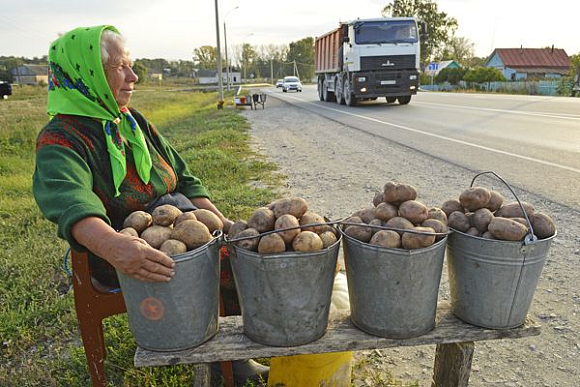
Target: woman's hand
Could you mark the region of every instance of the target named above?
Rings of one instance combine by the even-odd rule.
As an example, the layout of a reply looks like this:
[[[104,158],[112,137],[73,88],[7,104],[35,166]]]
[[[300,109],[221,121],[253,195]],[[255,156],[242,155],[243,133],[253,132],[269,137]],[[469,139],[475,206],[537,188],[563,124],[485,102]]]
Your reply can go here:
[[[89,217],[81,220],[72,227],[72,233],[74,238],[93,253],[109,262],[119,272],[143,281],[154,282],[168,282],[174,275],[175,262],[167,255],[153,248],[140,238],[118,233],[99,217]]]

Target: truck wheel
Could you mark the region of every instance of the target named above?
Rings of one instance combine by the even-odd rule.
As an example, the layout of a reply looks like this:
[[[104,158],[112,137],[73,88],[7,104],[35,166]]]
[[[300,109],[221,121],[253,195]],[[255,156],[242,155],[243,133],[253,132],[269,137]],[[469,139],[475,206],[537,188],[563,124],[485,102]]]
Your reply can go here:
[[[401,97],[397,97],[399,104],[404,105],[408,104],[411,100],[411,96],[399,96]]]
[[[324,85],[323,90],[323,95],[324,101],[331,102],[335,101],[334,100],[334,95],[332,92],[328,91],[328,87],[325,83]]]
[[[319,100],[321,101],[325,101],[325,98],[323,90],[324,86],[324,80],[321,78],[319,78],[318,83],[318,88],[317,88]]]
[[[335,82],[335,91],[336,103],[343,106],[344,102],[342,86],[338,81],[337,79]]]
[[[350,83],[348,79],[346,78],[345,78],[343,83],[345,104],[348,106],[356,106],[358,101],[357,99],[352,92],[350,87]]]
[[[387,104],[388,103],[394,103],[397,99],[397,97],[386,97]]]

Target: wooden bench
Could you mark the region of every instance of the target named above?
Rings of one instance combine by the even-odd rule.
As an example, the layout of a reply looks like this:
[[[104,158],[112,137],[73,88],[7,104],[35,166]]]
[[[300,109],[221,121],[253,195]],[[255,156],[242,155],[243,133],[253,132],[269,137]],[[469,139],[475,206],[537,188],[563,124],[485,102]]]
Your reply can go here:
[[[541,326],[528,318],[525,324],[516,328],[504,330],[495,330],[474,326],[463,322],[452,315],[449,303],[439,303],[435,329],[425,335],[408,339],[390,339],[373,336],[365,333],[354,326],[348,317],[330,322],[326,334],[320,339],[308,344],[294,347],[271,347],[254,342],[243,334],[242,316],[232,316],[219,319],[219,332],[209,341],[192,349],[170,352],[159,352],[146,350],[138,347],[135,354],[134,363],[136,367],[160,366],[180,364],[195,364],[194,386],[209,386],[210,362],[257,358],[349,351],[367,350],[431,344],[436,344],[433,381],[433,387],[449,387],[468,386],[475,341],[491,340],[508,338],[512,339],[540,335]]]

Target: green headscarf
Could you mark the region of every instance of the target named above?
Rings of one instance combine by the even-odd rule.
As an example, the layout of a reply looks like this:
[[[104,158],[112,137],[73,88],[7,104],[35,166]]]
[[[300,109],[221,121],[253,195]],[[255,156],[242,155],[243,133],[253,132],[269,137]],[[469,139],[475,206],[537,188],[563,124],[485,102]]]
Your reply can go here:
[[[49,50],[49,87],[47,111],[49,115],[67,114],[91,117],[101,120],[109,152],[116,197],[120,195],[119,188],[126,175],[126,167],[125,148],[121,137],[126,139],[131,147],[138,175],[145,184],[149,183],[152,161],[142,131],[127,109],[121,110],[116,102],[108,84],[101,59],[101,34],[105,29],[118,33],[114,26],[103,25],[94,27],[81,27],[68,32],[52,43]]]

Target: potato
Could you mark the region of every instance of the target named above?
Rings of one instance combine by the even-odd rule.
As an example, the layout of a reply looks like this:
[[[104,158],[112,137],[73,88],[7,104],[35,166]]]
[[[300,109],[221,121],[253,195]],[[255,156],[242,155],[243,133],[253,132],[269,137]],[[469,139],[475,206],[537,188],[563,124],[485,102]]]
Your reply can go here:
[[[435,232],[440,233],[447,233],[448,229],[447,225],[436,219],[427,219],[420,225],[423,227],[429,227],[435,230]],[[446,237],[444,236],[446,235],[437,235],[436,237],[436,241],[438,241]]]
[[[256,229],[252,228],[248,228],[236,234],[234,239],[252,237],[252,238],[240,240],[234,243],[240,248],[252,251],[257,251],[260,239],[259,237],[260,233]]]
[[[473,217],[471,220],[474,227],[482,233],[486,232],[488,228],[489,223],[490,223],[494,216],[492,212],[487,208],[483,208],[476,210]]]
[[[466,232],[466,234],[479,237],[483,234],[475,227],[470,227]]]
[[[462,232],[466,232],[470,227],[470,224],[468,219],[466,215],[462,212],[458,211],[454,211],[449,215],[448,220],[448,226],[454,229]]]
[[[164,226],[168,226],[172,225],[177,218],[183,213],[175,206],[168,204],[156,207],[153,211],[152,216],[153,224]]]
[[[319,236],[323,243],[323,248],[327,248],[337,242],[338,238],[337,237],[334,233],[330,231],[322,232]]]
[[[357,216],[362,219],[365,223],[369,223],[374,219],[376,218],[376,208],[374,207],[368,207],[370,208],[366,208],[359,210],[352,214],[352,216]]]
[[[376,194],[375,195],[373,199],[373,205],[377,208],[380,203],[384,202],[384,192],[380,192]]]
[[[171,234],[171,239],[175,239],[181,241],[187,246],[188,250],[194,249],[204,245],[212,240],[212,236],[206,225],[199,221],[195,220],[185,220],[174,227],[173,231]]]
[[[206,209],[198,209],[193,211],[193,212],[196,217],[198,221],[206,225],[211,234],[216,230],[223,230],[223,223],[219,217],[214,213]]]
[[[518,217],[525,218],[522,210],[518,202],[512,202],[502,206],[495,213],[495,217],[513,218]],[[529,218],[534,214],[534,208],[531,204],[526,202],[521,202]]]
[[[401,238],[401,242],[402,248],[409,250],[423,248],[430,246],[435,242],[435,235],[422,234],[418,234],[409,232],[404,232]],[[429,227],[414,227],[413,230],[427,232],[435,233],[435,230]]]
[[[483,187],[470,187],[462,192],[459,197],[459,201],[462,207],[467,210],[473,212],[481,208],[485,207],[491,198],[491,194],[489,190]]]
[[[458,211],[462,213],[465,213],[465,209],[463,208],[458,200],[452,199],[444,202],[441,207],[441,209],[446,215],[448,219],[450,215],[450,214],[456,211]]]
[[[414,226],[410,221],[405,218],[401,217],[395,217],[391,219],[384,225],[387,227],[398,229],[412,229]],[[403,231],[393,230],[401,234],[405,231]]]
[[[375,233],[371,239],[369,243],[377,246],[389,248],[401,248],[401,239],[400,235],[396,232],[391,230],[380,230]]]
[[[172,239],[167,239],[161,246],[159,250],[165,253],[170,256],[181,254],[186,252],[187,250],[187,246],[182,242],[178,240]]]
[[[527,227],[528,227],[528,221],[524,218],[517,217],[513,218],[510,218],[510,219],[519,223]],[[530,218],[530,223],[531,221],[531,216]],[[533,225],[532,226],[533,228]]]
[[[274,230],[275,221],[276,219],[273,211],[266,207],[262,207],[254,211],[250,216],[247,222],[248,228],[252,228],[257,230],[260,234],[261,233]]]
[[[131,236],[138,237],[139,237],[139,235],[135,229],[131,227],[127,227],[119,231],[119,233]]]
[[[547,214],[540,212],[534,212],[530,220],[531,221],[534,233],[539,239],[544,239],[550,237],[556,233],[556,228],[555,224],[551,218]]]
[[[447,220],[447,215],[442,209],[435,207],[428,209],[428,219],[434,219],[439,221],[445,225],[447,225],[448,219]]]
[[[494,238],[502,240],[511,241],[519,241],[523,240],[528,231],[527,227],[519,223],[508,218],[496,217],[493,218],[488,227],[488,229],[494,237]]]
[[[132,213],[124,220],[123,227],[124,228],[130,227],[134,229],[140,234],[148,227],[152,224],[152,218],[150,214],[144,211],[136,211]]]
[[[157,225],[152,225],[146,229],[142,232],[140,237],[148,243],[152,248],[159,249],[162,244],[167,240],[170,239],[170,235],[172,234],[172,229],[169,227]]]
[[[371,228],[363,226],[364,224],[363,222],[361,226],[351,225],[346,227],[344,233],[362,242],[368,243],[371,238],[373,233]]]
[[[187,220],[198,220],[193,211],[187,211],[178,216],[174,223],[174,227],[175,226],[181,222]]]
[[[379,219],[373,219],[372,221],[368,223],[370,225],[383,227],[383,222]],[[371,233],[374,235],[377,231],[381,230],[378,228],[370,227],[371,231]]]
[[[298,197],[293,198],[284,198],[276,200],[269,205],[268,208],[273,211],[276,218],[278,218],[285,214],[289,214],[293,216],[298,219],[308,210],[308,205],[305,199]]]
[[[248,228],[247,223],[245,220],[236,220],[230,228],[228,232],[228,237],[232,238],[239,233]]]
[[[323,227],[321,227],[321,232],[318,232],[319,236],[320,235],[326,232],[330,232],[334,234],[336,237],[338,234],[338,230],[333,226],[329,224],[327,224]]]
[[[481,235],[482,238],[495,240],[496,238],[495,239],[491,232],[487,231]]]
[[[326,223],[322,216],[310,211],[308,211],[299,219],[299,223],[302,227],[307,224],[320,223]],[[303,227],[301,231],[311,231],[316,233],[323,232],[325,229],[326,224],[322,224],[317,226]]]
[[[277,232],[272,234],[266,235],[260,238],[258,245],[258,252],[261,254],[270,254],[281,253],[286,250],[286,245],[284,240]]]
[[[386,222],[387,221],[393,218],[398,216],[398,208],[395,206],[389,203],[383,202],[376,206],[375,216],[376,218]]]
[[[293,251],[306,252],[320,251],[323,247],[323,242],[319,236],[315,233],[310,231],[303,231],[295,237],[292,243]]]
[[[384,201],[390,203],[394,203],[398,204],[410,200],[415,200],[417,196],[417,190],[413,187],[409,185],[403,184],[399,184],[392,182],[387,182],[384,186]]]
[[[299,223],[297,218],[290,214],[285,214],[276,219],[274,230],[278,230],[293,227],[299,227]],[[286,244],[291,244],[293,239],[301,232],[301,228],[297,228],[291,230],[279,232],[278,235],[280,235]]]
[[[420,224],[428,218],[428,211],[426,206],[420,202],[414,200],[410,200],[404,202],[400,204],[399,209],[399,215],[404,218],[408,219],[410,221],[414,224]]]
[[[490,190],[490,194],[491,196],[489,201],[486,205],[485,208],[489,209],[492,213],[499,209],[502,205],[504,201],[504,197],[498,192],[493,190]]]

